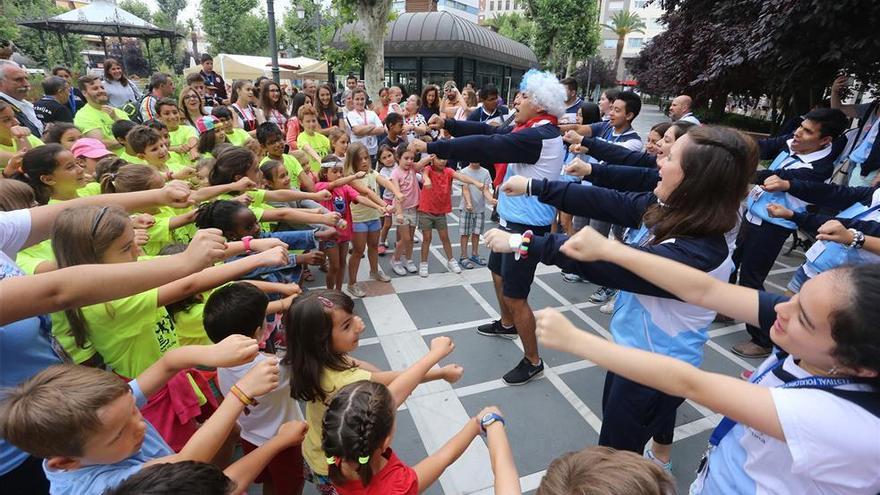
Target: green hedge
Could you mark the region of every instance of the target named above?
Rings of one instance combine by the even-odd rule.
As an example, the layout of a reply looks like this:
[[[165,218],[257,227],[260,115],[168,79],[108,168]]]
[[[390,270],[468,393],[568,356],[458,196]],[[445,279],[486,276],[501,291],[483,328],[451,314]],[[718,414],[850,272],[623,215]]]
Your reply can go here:
[[[694,112],[703,123],[715,124],[728,126],[745,131],[772,134],[775,130],[775,125],[773,122],[753,117],[732,113],[725,113],[720,119],[716,117],[712,117],[707,114],[706,110],[701,109]]]

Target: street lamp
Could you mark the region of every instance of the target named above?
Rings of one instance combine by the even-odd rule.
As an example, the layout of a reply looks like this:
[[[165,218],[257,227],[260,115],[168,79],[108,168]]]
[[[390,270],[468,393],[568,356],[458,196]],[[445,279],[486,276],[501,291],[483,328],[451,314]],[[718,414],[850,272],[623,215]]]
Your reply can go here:
[[[278,64],[278,49],[276,35],[276,30],[274,10],[274,0],[267,0],[268,30],[270,48],[272,80],[277,84],[280,84],[280,70]]]
[[[315,32],[316,51],[319,59],[321,55],[321,48],[320,31],[322,20],[322,15],[319,5],[313,16],[307,20],[307,24],[313,28]],[[302,6],[298,6],[296,12],[297,18],[304,21],[306,17],[306,11]]]

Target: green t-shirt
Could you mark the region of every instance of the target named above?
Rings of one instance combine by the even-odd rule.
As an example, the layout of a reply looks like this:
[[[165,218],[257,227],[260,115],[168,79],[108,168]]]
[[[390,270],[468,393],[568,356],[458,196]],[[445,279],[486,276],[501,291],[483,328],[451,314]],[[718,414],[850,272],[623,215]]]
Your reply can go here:
[[[225,134],[226,140],[231,144],[238,146],[243,146],[246,141],[251,137],[247,132],[242,129],[238,128],[234,128],[232,132]]]
[[[330,143],[329,138],[317,132],[316,132],[310,136],[304,131],[297,136],[297,145],[299,149],[303,149],[303,145],[307,144],[313,148],[314,150],[322,159],[330,153]],[[314,173],[317,173],[320,169],[320,162],[310,159],[310,165]]]
[[[158,287],[145,292],[106,303],[102,303],[81,308],[89,329],[88,335],[96,351],[101,354],[106,364],[117,373],[127,378],[135,378],[159,359],[166,351],[179,346],[175,326],[166,309],[158,306]]]
[[[118,156],[127,162],[131,164],[139,164],[146,165],[147,163],[146,161],[134,155],[128,154],[124,147],[119,149],[122,150],[118,154]]]
[[[28,275],[33,275],[38,265],[44,262],[55,260],[52,248],[51,240],[47,239],[37,244],[31,246],[18,252],[15,260],[17,265]]]
[[[245,193],[251,197],[252,201],[249,206],[259,222],[262,218],[265,210],[275,208],[267,203],[265,201],[266,190],[260,189],[249,191]],[[232,200],[240,194],[225,194],[218,197],[217,199]]]
[[[188,125],[180,125],[175,131],[169,132],[170,146],[174,147],[186,144],[190,141],[191,138],[198,138],[196,129]],[[175,158],[174,162],[183,164],[189,166],[194,162],[190,159],[189,153],[170,152],[171,156]]]
[[[0,151],[2,151],[14,153],[18,151],[18,140],[13,139],[11,145],[6,145],[0,144]],[[44,145],[43,141],[36,137],[32,135],[28,135],[27,140],[30,145],[31,149]]]
[[[169,224],[171,218],[175,216],[172,209],[169,214],[168,209],[162,208],[160,212],[154,215],[154,224],[147,229],[149,240],[142,248],[144,255],[154,256],[158,255],[161,249],[174,242]]]
[[[284,166],[287,170],[290,177],[291,184],[291,188],[300,189],[300,184],[298,176],[303,172],[303,167],[296,158],[288,154],[283,154],[282,157],[283,161],[282,162]],[[268,156],[261,159],[260,166],[271,159]]]
[[[51,313],[52,333],[58,342],[70,356],[76,364],[80,364],[89,360],[96,354],[94,347],[87,337],[83,347],[77,346],[74,338],[71,332],[69,321],[64,311]]]
[[[84,197],[93,196],[101,194],[101,187],[100,183],[96,182],[91,182],[77,190],[77,195],[80,197]]]
[[[106,113],[87,104],[75,113],[74,124],[83,134],[87,134],[93,130],[98,129],[102,132],[103,138],[108,140],[115,139],[112,133],[112,127],[114,120]],[[113,110],[118,119],[125,120],[131,120],[125,113],[118,109]]]

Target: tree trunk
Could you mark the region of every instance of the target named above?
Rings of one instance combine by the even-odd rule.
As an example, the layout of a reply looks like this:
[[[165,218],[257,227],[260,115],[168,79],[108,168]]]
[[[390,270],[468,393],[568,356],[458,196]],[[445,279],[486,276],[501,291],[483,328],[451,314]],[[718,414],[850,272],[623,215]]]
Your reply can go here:
[[[574,53],[570,52],[568,55],[565,76],[567,78],[571,76],[575,69],[575,58]]]
[[[723,117],[728,98],[728,92],[724,91],[720,91],[712,95],[712,100],[708,112],[711,117],[712,121],[719,121]]]
[[[364,67],[366,88],[373,101],[379,101],[379,93],[384,84],[384,37],[392,2],[392,0],[358,0],[357,7],[358,16],[363,23],[365,30],[364,34],[367,42]]]
[[[620,36],[617,43],[616,52],[615,62],[613,72],[615,80],[620,80],[621,78],[618,73],[624,47],[625,40],[625,36]]]

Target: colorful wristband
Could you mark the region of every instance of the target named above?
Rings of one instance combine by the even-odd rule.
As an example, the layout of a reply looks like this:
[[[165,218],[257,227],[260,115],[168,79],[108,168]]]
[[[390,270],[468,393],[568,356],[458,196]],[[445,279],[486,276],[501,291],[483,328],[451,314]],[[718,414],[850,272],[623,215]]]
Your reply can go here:
[[[528,252],[531,241],[534,236],[532,230],[526,230],[522,235],[522,240],[518,248],[514,254],[515,260],[526,259],[528,258]]]

